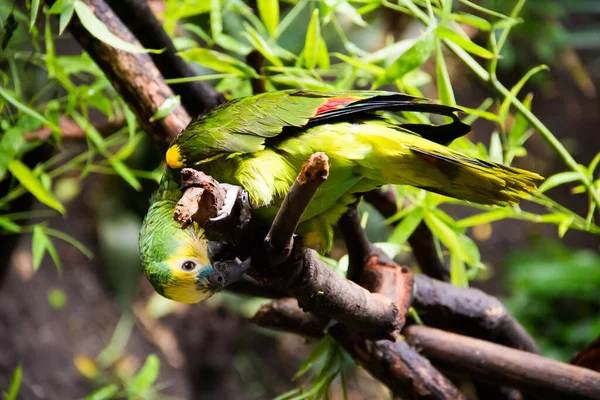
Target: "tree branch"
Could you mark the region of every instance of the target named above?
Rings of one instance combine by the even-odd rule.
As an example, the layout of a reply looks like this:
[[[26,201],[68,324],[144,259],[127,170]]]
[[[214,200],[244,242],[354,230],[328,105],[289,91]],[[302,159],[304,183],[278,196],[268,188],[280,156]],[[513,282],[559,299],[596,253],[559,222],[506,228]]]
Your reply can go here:
[[[151,54],[152,60],[164,78],[169,79],[173,78],[192,77],[196,75],[190,66],[179,56],[171,40],[149,7],[147,0],[106,0],[112,9],[138,39],[144,47],[155,49],[165,49],[161,54]],[[182,103],[189,114],[197,116],[215,107],[225,101],[224,97],[210,86],[202,82],[189,82],[170,85],[171,89],[177,94],[181,96]]]
[[[186,126],[191,119],[183,107],[178,107],[163,119],[149,121],[166,99],[173,96],[173,91],[165,84],[161,75],[149,55],[143,54],[124,52],[100,41],[91,35],[74,14],[68,28],[75,38],[90,55],[107,76],[115,88],[135,113],[141,126],[153,139],[159,146],[166,147],[171,139],[178,135]],[[83,0],[92,9],[96,17],[102,21],[112,33],[131,43],[142,46],[106,4],[103,0]]]
[[[315,316],[314,314],[305,312],[297,305],[297,299],[286,298],[284,299],[276,300],[268,304],[263,305],[255,315],[251,319],[252,322],[259,326],[288,332],[311,338],[321,338],[324,334],[324,330],[326,326],[326,321]]]
[[[447,283],[435,280],[423,275],[416,275],[413,305],[426,325],[479,338],[533,353],[539,353],[539,349],[535,341],[519,323],[508,312],[503,305],[497,298],[488,295],[477,289],[457,287]]]
[[[433,361],[493,384],[503,384],[517,388],[530,395],[546,399],[566,398],[591,399],[600,399],[600,373],[552,360],[533,354],[487,342],[423,326],[412,325],[404,330],[408,342],[422,351],[423,354]]]
[[[329,168],[328,157],[323,153],[314,153],[303,166],[297,178],[292,185],[284,199],[279,209],[268,233],[265,238],[265,247],[269,256],[268,263],[273,265],[277,265],[287,260],[291,252],[293,245],[293,236],[304,212],[309,203],[320,186],[327,178],[329,173]]]
[[[330,335],[343,346],[346,351],[352,355],[354,359],[361,363],[371,374],[384,383],[391,389],[395,396],[405,399],[465,399],[464,395],[424,357],[420,355],[404,341],[400,340],[393,342],[386,340],[374,342],[362,339],[344,327],[339,324],[329,330]]]

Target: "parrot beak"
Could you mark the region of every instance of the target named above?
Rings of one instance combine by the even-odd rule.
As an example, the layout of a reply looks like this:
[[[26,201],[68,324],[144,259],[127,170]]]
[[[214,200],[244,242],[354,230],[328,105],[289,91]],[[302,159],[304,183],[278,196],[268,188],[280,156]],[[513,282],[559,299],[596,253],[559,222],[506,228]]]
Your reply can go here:
[[[209,284],[212,291],[216,292],[237,281],[242,278],[242,277],[251,265],[251,257],[242,262],[237,258],[233,260],[216,261],[212,262],[213,271],[209,279]]]

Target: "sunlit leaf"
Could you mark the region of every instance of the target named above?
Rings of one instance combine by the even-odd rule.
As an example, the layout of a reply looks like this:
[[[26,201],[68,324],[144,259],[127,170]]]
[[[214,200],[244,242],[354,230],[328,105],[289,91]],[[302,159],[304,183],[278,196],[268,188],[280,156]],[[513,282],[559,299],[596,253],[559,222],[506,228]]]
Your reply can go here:
[[[97,18],[93,11],[81,0],[76,0],[74,4],[74,10],[82,24],[88,31],[93,36],[97,39],[111,46],[123,51],[134,53],[162,53],[165,49],[147,49],[126,41],[113,34],[101,20]]]
[[[540,185],[538,190],[542,193],[563,184],[579,181],[580,177],[580,173],[573,171],[569,171],[565,172],[561,172],[546,178],[544,182]]]
[[[272,37],[276,37],[276,33],[277,27],[279,23],[279,0],[257,0],[257,5],[260,17],[264,24],[268,32]]]
[[[253,68],[236,58],[224,53],[202,48],[196,48],[183,51],[177,53],[183,58],[188,61],[197,63],[214,70],[225,73],[233,73],[237,75],[256,78],[259,76]]]
[[[439,97],[442,104],[454,106],[456,102],[450,78],[443,55],[442,48],[440,41],[436,40],[435,42],[436,46],[436,76],[437,80],[438,92]]]
[[[45,189],[38,177],[37,178],[28,167],[19,160],[13,159],[8,165],[8,169],[13,176],[18,179],[21,184],[41,202],[58,211],[62,214],[64,214],[65,210],[63,206],[49,191]]]
[[[4,216],[0,216],[0,228],[2,228],[10,232],[17,233],[21,231],[21,227],[17,224],[8,218]]]
[[[399,224],[395,227],[393,232],[389,239],[389,242],[399,245],[404,244],[420,223],[423,219],[423,212],[421,208],[417,208],[412,212],[405,216]]]
[[[85,400],[109,400],[114,399],[119,391],[119,387],[115,384],[110,384],[112,385],[105,386],[95,391],[86,397],[85,396]]]
[[[151,387],[158,377],[160,366],[160,361],[158,357],[154,354],[150,354],[146,359],[144,364],[136,376],[130,384],[129,389],[133,392],[138,394],[142,394]]]
[[[39,225],[35,225],[33,229],[32,242],[32,257],[33,267],[36,272],[39,268],[46,250],[46,246],[48,239],[44,231],[43,226]]]
[[[307,68],[311,69],[315,67],[317,62],[319,41],[321,40],[320,28],[319,9],[313,10],[311,19],[308,28],[305,40],[305,45],[303,53],[304,58],[304,62]]]
[[[148,121],[153,122],[164,118],[181,105],[181,100],[179,95],[173,96],[166,99],[159,107],[153,116]]]
[[[39,10],[40,4],[40,0],[31,0],[31,10],[30,27],[30,31],[32,30],[34,26],[37,19],[37,15]]]
[[[450,273],[451,283],[456,286],[463,287],[468,287],[468,280],[465,263],[456,252],[452,252],[450,258]]]
[[[480,46],[451,29],[444,26],[439,26],[436,28],[436,32],[440,38],[446,39],[454,43],[463,49],[468,52],[476,55],[480,57],[488,59],[495,58],[494,53]]]
[[[408,73],[419,67],[429,59],[434,49],[434,36],[432,31],[428,31],[417,39],[410,48],[394,61],[386,70],[384,75],[377,80],[376,86],[380,86],[386,83],[402,78]]]
[[[5,400],[17,400],[21,384],[22,376],[22,367],[20,363],[14,371],[10,382],[10,386],[8,391],[4,395]]]
[[[493,132],[491,136],[490,141],[489,152],[488,150],[490,161],[498,163],[503,163],[503,148],[501,140],[498,132]]]
[[[270,44],[265,41],[256,30],[249,25],[248,24],[244,24],[246,31],[242,33],[254,47],[258,51],[269,61],[276,66],[283,66],[282,62],[271,47]]]
[[[325,40],[321,37],[319,41],[318,50],[317,63],[319,68],[323,70],[328,70],[330,67],[330,60],[327,47]]]
[[[492,28],[492,24],[488,21],[482,18],[475,15],[460,12],[452,14],[452,19],[457,22],[464,23],[475,27],[483,31],[490,31]]]

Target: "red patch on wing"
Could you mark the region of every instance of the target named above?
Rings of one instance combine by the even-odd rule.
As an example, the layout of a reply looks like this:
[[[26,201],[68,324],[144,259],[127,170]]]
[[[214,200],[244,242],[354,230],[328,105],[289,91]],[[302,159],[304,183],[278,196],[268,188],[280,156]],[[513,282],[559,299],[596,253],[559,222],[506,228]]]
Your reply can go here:
[[[424,154],[420,154],[425,160],[432,164],[436,164],[439,160],[436,158],[435,157]]]
[[[315,116],[334,110],[341,108],[360,99],[356,97],[346,97],[344,98],[333,98],[328,100],[322,105],[317,109]]]

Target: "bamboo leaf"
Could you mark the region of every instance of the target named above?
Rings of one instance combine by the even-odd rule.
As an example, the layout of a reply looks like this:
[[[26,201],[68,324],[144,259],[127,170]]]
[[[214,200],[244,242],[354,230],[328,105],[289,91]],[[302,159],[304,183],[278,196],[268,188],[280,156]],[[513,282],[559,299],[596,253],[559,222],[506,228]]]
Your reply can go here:
[[[31,5],[31,10],[30,27],[30,31],[32,30],[35,25],[35,23],[37,19],[37,15],[39,10],[40,4],[40,0],[32,0]]]
[[[195,62],[206,67],[222,73],[232,73],[240,76],[244,76],[253,78],[257,78],[258,76],[255,70],[251,67],[238,59],[227,54],[212,50],[201,48],[195,48],[179,52],[177,54],[186,60],[191,62]]]
[[[134,53],[154,53],[158,54],[162,53],[165,49],[147,49],[126,41],[113,34],[101,20],[97,18],[93,11],[83,2],[80,0],[76,0],[74,4],[74,10],[82,24],[88,31],[93,36],[97,39],[111,46],[123,51]]]
[[[522,88],[525,84],[532,76],[541,71],[550,69],[547,66],[542,64],[529,70],[511,89],[509,94],[505,98],[500,107],[498,113],[498,117],[503,121],[505,120],[508,114],[509,108],[511,104],[513,99],[515,99]]]
[[[39,268],[46,250],[46,244],[48,240],[44,230],[43,226],[38,224],[33,226],[32,245],[32,260],[34,269],[36,272]]]
[[[476,44],[469,39],[464,37],[458,33],[451,29],[443,26],[439,26],[436,28],[436,32],[440,38],[446,39],[454,43],[466,51],[473,54],[486,59],[491,59],[497,57],[492,52]]]
[[[0,97],[4,98],[6,101],[24,113],[40,121],[50,127],[53,131],[59,132],[60,128],[55,124],[44,117],[33,109],[22,103],[10,95],[9,91],[0,86]]]
[[[438,90],[438,95],[442,104],[454,106],[456,103],[453,90],[450,78],[444,58],[440,41],[436,39],[436,74]]]
[[[142,394],[151,387],[158,377],[160,366],[160,361],[158,357],[154,354],[150,354],[146,359],[146,360],[139,372],[133,380],[128,389],[137,394]]]
[[[316,66],[318,54],[318,50],[319,42],[321,39],[320,28],[319,9],[314,9],[309,24],[305,40],[305,44],[303,54],[304,58],[304,62],[307,68],[312,69]]]
[[[279,22],[279,16],[280,12],[278,0],[258,0],[257,4],[260,17],[268,32],[271,37],[276,37],[276,33]]]
[[[412,212],[405,216],[399,224],[395,228],[392,234],[389,239],[389,242],[399,245],[404,244],[420,223],[423,219],[423,211],[421,208],[417,208]]]
[[[8,169],[15,178],[32,194],[41,202],[63,214],[66,212],[63,206],[49,191],[45,189],[41,182],[26,165],[14,158],[8,165]]]
[[[386,70],[384,75],[377,80],[376,86],[380,86],[384,84],[398,79],[402,79],[405,75],[419,67],[429,59],[435,47],[433,31],[428,31],[416,40],[409,49],[396,59]]]
[[[269,61],[274,65],[280,67],[284,66],[282,62],[271,47],[260,35],[257,31],[248,24],[244,24],[246,31],[242,33],[254,47],[258,51]]]
[[[11,379],[11,383],[8,392],[4,394],[5,400],[17,400],[21,384],[22,376],[22,366],[23,365],[19,364],[14,371]]]
[[[166,99],[159,107],[153,116],[148,121],[153,122],[164,118],[181,105],[181,100],[179,95],[175,96],[172,96]]]
[[[579,181],[580,177],[580,173],[573,171],[569,171],[565,172],[561,172],[546,178],[544,182],[540,185],[538,190],[542,193],[547,191],[560,185],[572,182]]]
[[[109,400],[114,399],[119,391],[119,387],[115,384],[111,384],[103,387],[95,391],[91,394],[86,397],[85,396],[85,400]]]

